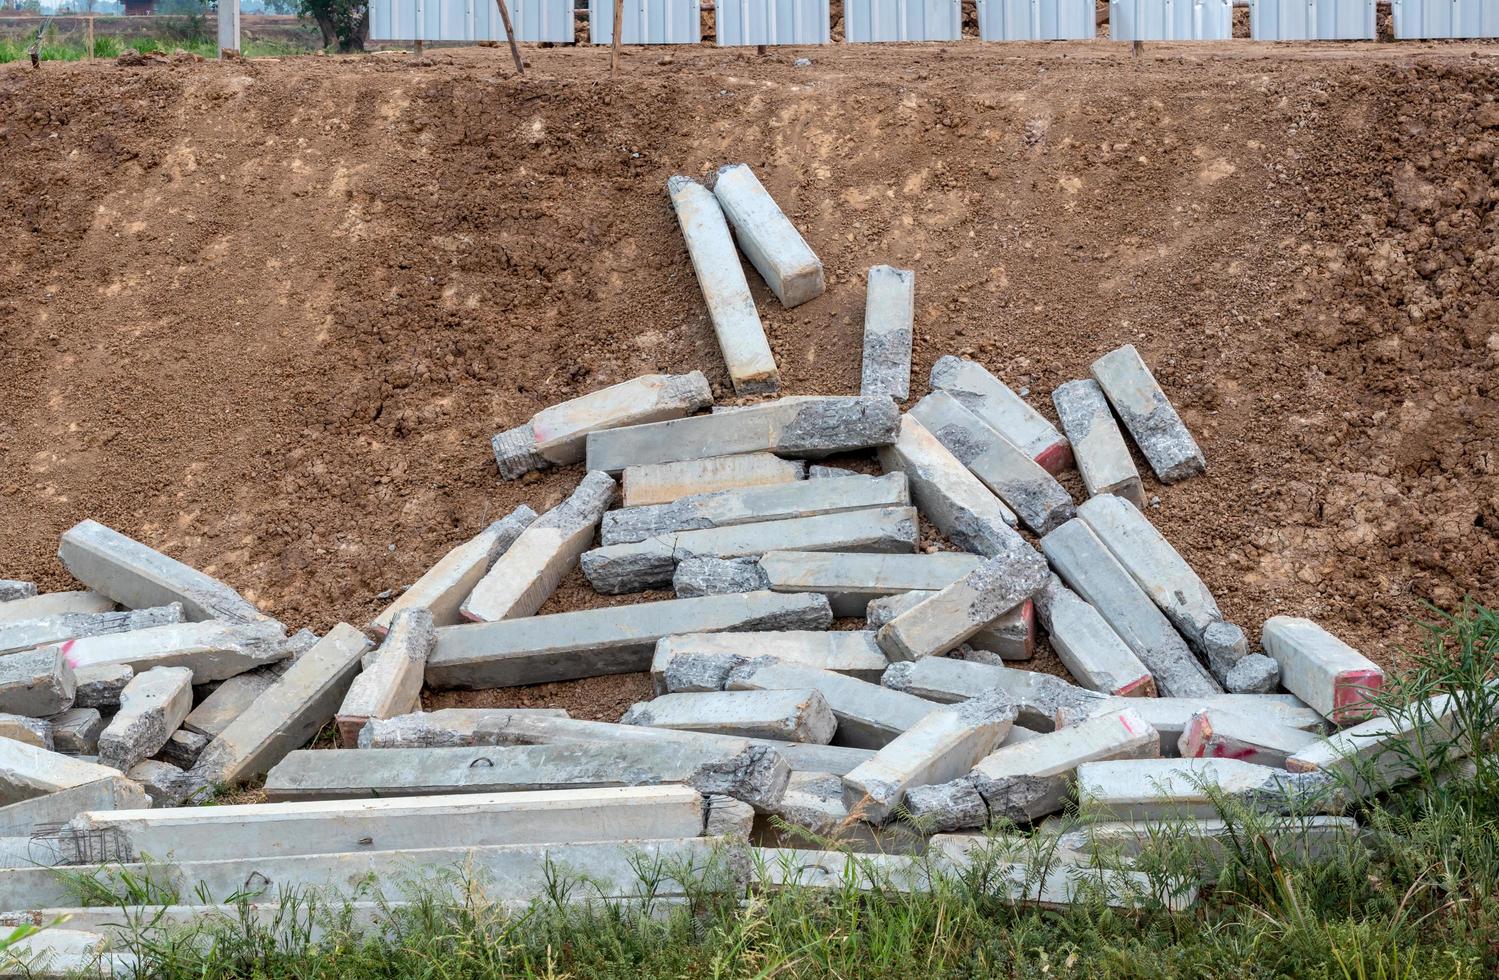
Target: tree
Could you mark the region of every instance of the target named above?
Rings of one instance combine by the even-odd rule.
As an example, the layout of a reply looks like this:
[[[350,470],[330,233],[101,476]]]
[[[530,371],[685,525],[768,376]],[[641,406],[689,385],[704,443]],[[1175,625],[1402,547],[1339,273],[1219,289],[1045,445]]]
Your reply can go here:
[[[298,0],[298,14],[316,21],[322,36],[325,48],[336,46],[340,53],[363,51],[369,30],[369,12],[366,0]]]

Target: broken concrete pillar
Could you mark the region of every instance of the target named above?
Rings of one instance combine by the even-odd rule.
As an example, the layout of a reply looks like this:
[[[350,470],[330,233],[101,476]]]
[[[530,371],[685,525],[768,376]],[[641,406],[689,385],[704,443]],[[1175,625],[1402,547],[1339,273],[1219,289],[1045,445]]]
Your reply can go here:
[[[968,775],[946,783],[917,788],[907,794],[906,806],[915,821],[930,832],[982,827],[997,819],[1026,823],[1062,808],[1079,766],[1095,760],[1153,758],[1159,751],[1159,735],[1134,712],[1126,710],[1099,717],[1018,743],[1005,745],[980,761]]]
[[[689,691],[717,691],[722,689],[732,668],[750,660],[765,657],[843,674],[877,683],[888,664],[874,640],[874,633],[866,631],[780,631],[751,633],[733,632],[683,634],[664,637],[656,645],[650,668],[655,691],[659,694]],[[688,686],[679,686],[671,678],[675,665],[690,659],[712,667],[704,677]]]
[[[690,598],[712,595],[734,594],[764,590],[770,585],[767,578],[759,566],[758,559],[753,557],[726,559],[702,556],[691,556],[679,562],[672,575],[672,588],[678,598]]]
[[[772,813],[793,827],[802,829],[817,837],[824,838],[840,837],[858,818],[850,818],[843,801],[843,785],[840,776],[822,772],[793,772],[783,795],[773,808]]]
[[[26,598],[0,603],[0,623],[10,623],[67,614],[88,614],[112,611],[116,608],[114,601],[93,591],[67,591],[41,594]]]
[[[346,748],[356,745],[359,731],[369,719],[394,717],[411,711],[418,705],[426,665],[436,640],[431,614],[425,608],[403,610],[396,618],[382,645],[373,653],[361,672],[354,678],[336,714],[341,742]]]
[[[1064,665],[1081,686],[1101,693],[1125,697],[1154,697],[1156,693],[1154,678],[1135,654],[1094,608],[1052,575],[1047,585],[1035,597],[1036,610],[1049,635],[1052,647]]]
[[[1048,573],[1045,560],[1030,547],[991,558],[956,582],[898,616],[878,631],[877,642],[892,660],[916,660],[950,651],[1040,590],[1046,584]]]
[[[1067,442],[1053,425],[977,362],[949,355],[938,359],[931,370],[930,379],[931,388],[948,392],[965,407],[1052,475],[1063,472],[1072,465],[1072,452]]]
[[[890,664],[881,680],[881,686],[910,693],[928,700],[949,704],[977,697],[987,690],[999,690],[1018,707],[1020,723],[1043,732],[1101,712],[1108,701],[1103,696],[1070,684],[1058,677],[1038,672],[939,657],[916,661]]]
[[[484,688],[513,686],[648,670],[657,640],[678,633],[828,628],[833,618],[826,599],[819,595],[782,595],[770,592],[753,593],[672,600],[586,610],[441,629],[426,669],[426,683],[436,688]]]
[[[1224,685],[1229,692],[1251,694],[1271,694],[1280,686],[1280,667],[1273,659],[1262,654],[1250,654],[1237,661],[1224,678]]]
[[[183,729],[215,738],[262,694],[276,683],[280,675],[276,670],[278,664],[240,674],[223,682],[198,704],[184,721]]]
[[[67,709],[73,704],[76,686],[75,675],[59,645],[0,657],[0,711],[34,717],[44,717]]]
[[[779,550],[765,553],[759,563],[773,591],[785,593],[816,593],[826,596],[836,617],[864,616],[870,602],[878,598],[914,591],[936,592],[951,585],[983,563],[981,558],[966,553],[895,554],[827,553]]]
[[[91,589],[129,608],[140,609],[180,602],[189,620],[221,620],[231,623],[255,623],[269,621],[253,604],[223,583],[97,522],[85,519],[62,535],[58,556],[72,575]]]
[[[580,462],[584,458],[586,438],[589,431],[682,418],[712,404],[713,400],[708,382],[700,370],[681,375],[659,374],[642,376],[542,409],[525,424],[493,436],[492,447],[500,474],[504,479],[516,479],[532,471]]]
[[[208,737],[183,729],[179,729],[168,738],[166,743],[156,755],[158,759],[185,770],[190,770],[210,741]]]
[[[1195,657],[1167,618],[1081,518],[1070,521],[1043,537],[1040,547],[1063,580],[1097,611],[1155,677],[1157,690],[1164,696],[1202,696],[1222,693],[1222,689]]]
[[[189,773],[169,763],[154,759],[146,759],[131,767],[126,774],[128,778],[140,785],[149,796],[155,808],[177,807],[183,804],[192,787]]]
[[[920,400],[909,413],[992,492],[1004,502],[1027,528],[1037,534],[1044,534],[1077,514],[1071,496],[1051,474],[967,408],[952,393],[938,389]]]
[[[899,411],[890,399],[836,396],[775,401],[730,412],[595,432],[588,436],[588,468],[618,473],[628,466],[766,451],[793,457],[817,457],[890,444],[895,440],[899,425]]]
[[[6,580],[0,579],[0,602],[7,602],[21,600],[34,597],[39,593],[34,582],[15,580]]]
[[[1247,653],[1241,630],[1222,622],[1222,612],[1204,582],[1143,513],[1120,497],[1105,495],[1085,501],[1077,513],[1188,642],[1208,659],[1214,675],[1222,679],[1237,660]]]
[[[233,623],[210,620],[149,628],[127,633],[81,638],[43,649],[62,650],[69,665],[75,670],[109,664],[125,664],[140,673],[158,666],[183,666],[192,670],[194,683],[200,684],[228,678],[245,671],[286,659],[288,653],[282,628],[276,622]]]
[[[887,472],[903,472],[907,476],[912,497],[921,513],[958,547],[981,555],[990,556],[1016,550],[1024,541],[1012,527],[1017,521],[1015,513],[992,493],[916,419],[908,414],[901,418],[899,436],[893,445],[877,450],[880,463]]]
[[[726,685],[728,690],[816,690],[822,694],[839,722],[834,741],[840,745],[878,749],[912,726],[938,705],[912,695],[888,689],[844,675],[767,658],[749,661],[736,667],[730,672]]]
[[[104,720],[96,708],[74,708],[50,717],[53,747],[58,752],[75,755],[97,755],[99,737],[104,727]]]
[[[450,793],[507,793],[612,786],[687,784],[704,793],[722,793],[764,809],[780,797],[791,771],[783,758],[773,750],[736,738],[719,743],[676,741],[625,743],[571,743],[527,746],[349,750],[334,752],[307,750],[293,752],[272,769],[266,779],[266,795],[272,802],[432,795]]]
[[[863,350],[860,394],[870,396],[883,395],[901,403],[909,398],[914,314],[915,273],[911,270],[896,269],[887,265],[877,265],[868,270],[863,342]]]
[[[77,708],[96,708],[113,710],[118,707],[120,695],[134,675],[134,670],[127,664],[106,663],[97,665],[80,667],[74,673],[76,685],[73,705]]]
[[[1127,344],[1095,360],[1091,366],[1091,374],[1102,389],[1125,428],[1131,433],[1158,478],[1164,483],[1173,483],[1205,471],[1205,460],[1195,441],[1134,346]]]
[[[122,693],[121,707],[99,736],[99,763],[124,771],[161,750],[172,733],[178,729],[192,707],[192,671],[183,667],[157,667],[136,675]]]
[[[825,281],[821,262],[748,166],[744,164],[730,164],[719,168],[713,192],[740,248],[784,306],[791,309],[824,293]]]
[[[151,800],[139,785],[116,772],[106,777],[0,807],[0,837],[28,837],[55,830],[84,811],[148,808]]]
[[[505,517],[490,524],[484,531],[452,549],[398,598],[383,610],[370,624],[370,629],[382,637],[387,632],[395,614],[404,609],[421,607],[430,610],[435,626],[455,625],[463,621],[460,606],[498,558],[505,553],[537,518],[535,511],[522,504]]]
[[[779,386],[779,374],[720,204],[711,192],[689,177],[679,175],[668,178],[667,189],[736,395],[776,391]]]
[[[50,722],[37,718],[14,714],[0,713],[0,738],[9,739],[50,751],[55,749],[52,724]]]
[[[1074,460],[1090,497],[1105,494],[1118,496],[1141,508],[1145,506],[1142,482],[1128,447],[1110,409],[1102,389],[1094,380],[1077,380],[1064,383],[1053,390],[1052,397],[1062,428],[1071,447]]]
[[[171,855],[178,862],[219,859],[227,853],[241,857],[303,855],[441,847],[668,838],[698,836],[703,824],[701,795],[686,786],[671,785],[362,800],[341,800],[83,813],[73,821],[69,829],[83,835],[112,836],[123,855]]]
[[[98,613],[64,613],[37,619],[0,624],[0,655],[32,649],[81,637],[108,635],[183,622],[183,611],[180,602],[148,609]]]
[[[685,460],[669,463],[628,466],[622,472],[623,507],[630,508],[671,503],[684,497],[709,494],[728,490],[785,485],[806,479],[807,463],[801,460],[785,460],[767,452],[752,452],[736,455]]]
[[[0,738],[0,806],[67,789],[87,783],[119,776],[119,772],[113,768],[84,761],[11,739]]]
[[[900,553],[916,551],[919,535],[917,513],[912,507],[886,507],[666,534],[633,543],[605,546],[585,552],[580,561],[584,574],[596,591],[609,595],[662,587],[670,583],[678,561],[693,556],[729,558],[758,556],[781,547],[815,551]]]
[[[1097,761],[1078,766],[1077,781],[1078,813],[1083,820],[1143,820],[1217,818],[1223,816],[1223,803],[1233,801],[1267,813],[1308,813],[1337,806],[1329,779],[1320,774],[1300,774],[1232,759],[1137,759],[1122,761]]]
[[[1349,724],[1369,717],[1376,710],[1372,700],[1384,687],[1385,675],[1380,667],[1309,619],[1276,615],[1265,622],[1261,638],[1265,651],[1279,665],[1282,685],[1335,724]]]
[[[1001,691],[989,690],[954,707],[933,710],[878,751],[875,757],[843,776],[843,801],[849,813],[872,824],[884,823],[911,788],[951,781],[966,773],[1003,741],[1015,719],[1018,709]]]
[[[1035,607],[1031,600],[1026,600],[1001,616],[969,639],[966,644],[975,650],[993,653],[1003,660],[1014,661],[1030,659],[1034,655],[1035,621]],[[865,613],[868,626],[873,629],[881,627],[926,599],[936,594],[936,590],[915,590],[874,599],[867,604]]]
[[[824,697],[818,691],[789,689],[666,694],[649,701],[635,703],[620,719],[621,724],[818,744],[830,743],[838,723]]]
[[[756,814],[752,805],[725,795],[714,794],[704,798],[705,818],[703,836],[713,838],[723,837],[735,842],[747,842],[752,834]]]
[[[1454,700],[1445,694],[1407,705],[1398,717],[1378,716],[1308,744],[1287,758],[1285,768],[1298,773],[1324,773],[1362,795],[1384,792],[1426,769],[1473,751],[1470,745],[1457,743],[1461,725]]]
[[[589,472],[568,499],[533,522],[497,560],[461,605],[460,612],[467,621],[486,622],[533,615],[554,592],[561,580],[591,543],[600,519],[615,497],[617,488],[612,478],[604,472]]]
[[[1261,719],[1267,724],[1301,729],[1320,733],[1324,724],[1323,718],[1293,695],[1218,694],[1204,697],[1112,698],[1099,707],[1099,713],[1128,709],[1134,710],[1149,724],[1160,732],[1162,738],[1161,755],[1170,756],[1177,752],[1179,741],[1193,715],[1204,709],[1215,709],[1250,718]]]
[[[1305,730],[1268,722],[1262,717],[1251,718],[1215,708],[1203,708],[1190,718],[1178,742],[1178,753],[1183,758],[1225,758],[1278,768],[1285,768],[1287,758],[1318,740],[1319,736]]]
[[[853,475],[837,479],[798,482],[685,497],[668,504],[629,508],[610,512],[602,519],[601,540],[605,546],[639,542],[671,533],[825,515],[874,508],[906,506],[911,502],[904,475],[898,474],[876,477]]]

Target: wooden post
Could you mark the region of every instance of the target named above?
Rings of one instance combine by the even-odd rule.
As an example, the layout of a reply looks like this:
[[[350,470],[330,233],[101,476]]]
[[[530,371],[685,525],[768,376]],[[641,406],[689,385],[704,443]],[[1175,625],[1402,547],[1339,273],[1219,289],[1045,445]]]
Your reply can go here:
[[[94,23],[94,18],[91,12],[86,20],[86,40],[89,60],[93,60],[95,56]]]
[[[623,0],[613,0],[613,11],[612,40],[610,66],[610,77],[614,77],[616,72],[622,44]]]
[[[420,39],[414,40],[414,57],[419,60],[423,58],[424,54],[424,41]]]
[[[524,66],[515,36],[513,27],[506,0],[496,0],[499,11],[507,36],[510,48],[518,74],[523,75]]]

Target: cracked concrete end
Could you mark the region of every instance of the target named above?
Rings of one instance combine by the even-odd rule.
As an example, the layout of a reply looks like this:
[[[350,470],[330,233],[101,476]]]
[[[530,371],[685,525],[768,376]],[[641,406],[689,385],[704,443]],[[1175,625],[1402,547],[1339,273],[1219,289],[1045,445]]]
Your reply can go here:
[[[160,751],[191,710],[193,672],[185,667],[157,667],[135,676],[122,692],[120,709],[98,738],[99,763],[124,771]]]
[[[694,775],[690,784],[701,793],[725,795],[749,804],[758,812],[769,812],[784,794],[791,772],[790,766],[779,751],[764,745],[749,745],[746,749],[729,760],[705,764]]]
[[[678,563],[672,578],[672,585],[678,598],[750,592],[769,588],[769,581],[756,558],[723,559],[704,556],[692,556]]]
[[[1218,680],[1225,683],[1233,667],[1248,654],[1248,640],[1241,627],[1224,621],[1218,621],[1210,624],[1202,633],[1202,649],[1208,661],[1209,669]]]
[[[1271,694],[1278,688],[1280,679],[1280,669],[1275,660],[1262,654],[1252,654],[1242,658],[1228,671],[1224,681],[1226,689],[1232,693],[1255,694]]]

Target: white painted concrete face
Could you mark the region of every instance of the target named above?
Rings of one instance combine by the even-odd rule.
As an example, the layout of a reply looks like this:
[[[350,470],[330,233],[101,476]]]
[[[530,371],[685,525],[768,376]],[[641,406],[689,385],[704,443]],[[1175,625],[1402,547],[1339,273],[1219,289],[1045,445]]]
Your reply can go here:
[[[1131,649],[1108,624],[1095,608],[1062,584],[1056,576],[1052,576],[1047,586],[1035,598],[1036,611],[1047,631],[1051,645],[1064,665],[1081,686],[1101,693],[1125,697],[1151,698],[1156,694],[1154,678]]]
[[[289,653],[284,647],[284,631],[275,622],[236,623],[209,620],[143,629],[121,634],[81,638],[59,645],[73,670],[110,664],[125,664],[140,673],[157,666],[183,666],[193,670],[194,684],[223,680],[245,671],[286,659]]]
[[[840,745],[878,749],[912,726],[929,712],[939,706],[912,695],[895,691],[839,674],[767,660],[750,662],[734,669],[728,679],[728,690],[814,689],[823,694],[840,724],[833,740]]]
[[[673,693],[635,704],[621,717],[621,723],[658,728],[818,744],[831,742],[838,722],[825,699],[818,691],[789,689],[758,691]]]

